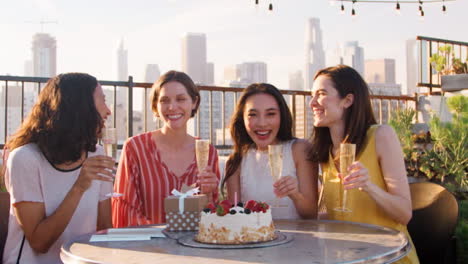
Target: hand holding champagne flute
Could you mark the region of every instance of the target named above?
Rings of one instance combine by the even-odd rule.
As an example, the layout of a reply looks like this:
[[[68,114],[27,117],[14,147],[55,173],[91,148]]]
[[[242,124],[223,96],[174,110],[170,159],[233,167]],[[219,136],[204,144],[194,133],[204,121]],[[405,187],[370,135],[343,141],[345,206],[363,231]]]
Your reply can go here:
[[[197,165],[199,173],[201,173],[206,168],[208,164],[209,154],[209,140],[197,139],[196,138],[195,147]],[[202,194],[205,191],[204,184],[200,184]]]
[[[344,143],[341,144],[340,145],[340,173],[342,174],[340,188],[340,197],[341,195],[340,204],[341,202],[340,207],[334,209],[334,210],[344,212],[351,212],[351,210],[346,207],[347,193],[347,192],[344,188],[344,183],[343,185],[344,177],[348,175],[348,168],[355,160],[355,158],[356,144]]]
[[[269,163],[271,174],[273,179],[273,183],[279,180],[281,176],[283,159],[283,146],[282,144],[278,144],[276,145],[268,145],[268,151]],[[275,200],[275,207],[279,207],[279,201],[277,197]]]
[[[116,128],[110,127],[104,127],[103,129],[103,133],[102,142],[107,156],[112,157],[116,162],[117,158],[117,133]],[[122,194],[113,192],[106,194],[106,197],[114,197],[114,198],[122,196]]]

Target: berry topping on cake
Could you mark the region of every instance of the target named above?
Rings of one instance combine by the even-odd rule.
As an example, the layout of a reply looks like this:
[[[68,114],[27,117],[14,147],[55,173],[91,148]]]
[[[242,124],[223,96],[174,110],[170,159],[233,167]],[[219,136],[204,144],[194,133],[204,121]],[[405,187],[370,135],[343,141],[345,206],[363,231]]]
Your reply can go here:
[[[239,207],[244,207],[244,204],[242,202],[238,202],[237,205]]]
[[[259,212],[260,212],[267,213],[265,212],[269,209],[269,205],[268,204],[264,202],[259,202],[261,203],[257,203],[256,207],[256,211]]]
[[[208,209],[210,209],[211,213],[215,213],[216,211],[216,205],[213,203],[209,203],[207,206]]]
[[[220,202],[220,206],[221,204],[224,208],[228,208],[229,209],[233,207],[233,204],[228,200],[224,200]]]
[[[229,213],[233,215],[234,214],[236,214],[236,210],[231,209],[229,212]]]
[[[219,204],[216,208],[216,214],[219,216],[223,216],[227,214],[229,212],[229,208],[227,209],[223,206]]]
[[[245,209],[244,210],[245,214],[250,214],[251,212],[251,210],[247,208]]]
[[[245,205],[244,208],[249,209],[252,211],[254,211],[255,205],[256,207],[257,202],[253,200],[249,200]]]

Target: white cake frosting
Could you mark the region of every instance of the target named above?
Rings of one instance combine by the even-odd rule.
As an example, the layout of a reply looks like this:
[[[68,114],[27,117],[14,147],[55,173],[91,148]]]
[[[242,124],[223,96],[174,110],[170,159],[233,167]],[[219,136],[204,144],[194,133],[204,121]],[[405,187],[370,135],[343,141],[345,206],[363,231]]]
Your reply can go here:
[[[234,207],[230,209],[237,212],[234,214],[228,214],[221,216],[211,212],[202,212],[199,227],[199,232],[196,238],[199,242],[218,244],[240,244],[267,241],[273,240],[275,237],[274,232],[275,230],[271,214],[271,209],[267,209],[266,212],[252,212],[248,214],[243,211],[246,210],[242,207]]]

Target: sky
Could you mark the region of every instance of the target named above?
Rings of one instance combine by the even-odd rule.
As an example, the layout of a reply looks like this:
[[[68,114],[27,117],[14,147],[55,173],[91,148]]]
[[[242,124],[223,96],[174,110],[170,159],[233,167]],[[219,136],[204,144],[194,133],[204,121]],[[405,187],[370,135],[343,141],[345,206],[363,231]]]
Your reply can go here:
[[[129,71],[136,81],[143,81],[146,64],[158,64],[162,72],[181,69],[181,37],[187,32],[205,33],[207,37],[207,59],[215,64],[215,81],[220,84],[224,67],[248,61],[265,61],[268,66],[268,81],[281,89],[288,89],[288,73],[304,69],[305,29],[307,19],[313,17],[320,19],[323,38],[323,45],[326,50],[332,50],[340,43],[357,40],[364,49],[365,59],[392,58],[396,60],[397,82],[406,85],[405,44],[406,39],[415,39],[417,35],[468,42],[468,31],[465,26],[468,0],[446,1],[447,13],[442,13],[442,3],[424,3],[425,19],[421,21],[415,4],[401,4],[401,16],[396,15],[394,4],[381,4],[359,3],[355,5],[357,16],[351,17],[351,3],[345,3],[346,13],[342,15],[339,10],[340,2],[332,6],[328,0],[261,0],[257,9],[253,0],[82,0],[78,1],[62,0],[0,0],[2,13],[0,17],[0,75],[24,75],[24,62],[31,58],[32,35],[39,32],[49,33],[57,39],[57,73],[74,71],[87,72],[102,80],[117,80],[116,51],[122,38],[128,51]],[[271,1],[275,10],[269,13],[267,6]],[[42,25],[38,24],[40,20],[57,22]]]

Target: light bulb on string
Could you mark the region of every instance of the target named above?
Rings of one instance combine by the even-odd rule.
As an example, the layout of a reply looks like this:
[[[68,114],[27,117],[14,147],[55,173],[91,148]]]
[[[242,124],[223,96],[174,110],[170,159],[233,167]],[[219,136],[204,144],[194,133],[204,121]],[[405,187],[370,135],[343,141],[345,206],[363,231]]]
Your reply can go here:
[[[273,4],[271,3],[270,2],[268,10],[271,11],[273,11]]]
[[[341,9],[340,13],[343,14],[344,14],[345,10],[344,6],[345,5],[341,4]]]
[[[397,15],[401,15],[400,4],[397,0],[396,9],[396,13]]]

